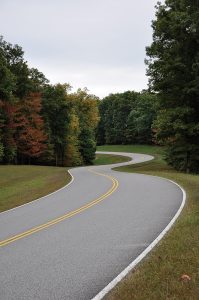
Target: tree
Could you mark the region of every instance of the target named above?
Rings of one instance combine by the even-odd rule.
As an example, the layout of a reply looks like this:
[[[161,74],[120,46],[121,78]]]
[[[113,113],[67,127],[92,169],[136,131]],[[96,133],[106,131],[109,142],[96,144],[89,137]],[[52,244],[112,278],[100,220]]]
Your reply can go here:
[[[149,86],[152,91],[159,93],[160,103],[160,108],[157,119],[155,123],[156,136],[159,142],[167,145],[166,159],[168,163],[175,167],[176,169],[188,172],[192,171],[197,172],[199,171],[199,96],[199,5],[198,1],[179,0],[166,0],[164,5],[158,2],[156,16],[156,20],[152,22],[153,32],[153,42],[151,46],[147,48],[147,54],[149,58],[146,62],[148,66]]]
[[[0,99],[3,100],[3,99],[6,101],[12,101],[14,97],[14,93],[16,88],[16,78],[6,66],[5,63],[3,56],[1,56],[1,51],[0,54]]]
[[[4,155],[4,148],[2,142],[0,142],[0,160],[1,162]]]
[[[42,101],[42,115],[44,119],[45,125],[45,129],[47,136],[48,134],[50,148],[53,149],[53,153],[55,164],[63,166],[65,157],[65,152],[70,119],[69,120],[70,110],[68,98],[68,93],[71,87],[67,84],[58,84],[54,86],[50,85],[46,86],[43,92]]]
[[[29,77],[29,69],[26,61],[24,61],[24,56],[23,58],[24,53],[21,47],[17,45],[13,45],[4,41],[2,36],[0,36],[0,56],[3,57],[4,64],[4,68],[8,69],[12,75],[15,81],[15,86],[12,92],[17,98],[22,98],[27,95],[31,92],[31,81]]]
[[[49,84],[49,80],[46,78],[44,74],[37,69],[36,68],[33,68],[29,69],[29,78],[31,82],[31,88],[32,92],[42,92],[44,89]]]
[[[14,120],[16,111],[16,108],[14,104],[8,101],[2,101],[1,99],[0,104],[0,130],[1,136],[0,140],[1,152],[1,158],[5,163],[9,163],[13,162],[16,156],[16,142],[14,136],[15,131],[16,129],[16,125]]]
[[[89,94],[87,89],[81,90],[83,89],[78,89],[77,92],[70,95],[72,104],[74,108],[77,118],[78,116],[79,128],[78,143],[79,151],[81,155],[82,161],[85,164],[91,164],[95,156],[96,146],[95,135],[95,131],[99,121],[98,103],[98,99],[96,96]]]
[[[123,93],[112,94],[102,100],[99,104],[100,120],[97,131],[97,140],[98,144],[111,144],[152,143],[152,133],[151,126],[156,115],[156,95],[146,92],[139,93],[132,91],[128,91]]]
[[[126,131],[127,141],[129,138],[129,142],[130,142],[134,141],[135,143],[142,144],[151,144],[153,140],[152,125],[156,117],[157,105],[157,95],[146,92],[143,92],[138,95],[136,100],[134,104],[134,107],[130,113],[127,119],[127,127]]]
[[[76,111],[76,107],[74,107],[74,105],[73,100],[70,106],[71,107],[70,114],[70,118],[66,140],[66,146],[64,164],[66,166],[75,166],[82,165],[83,162],[81,154],[79,150],[79,136],[80,132],[79,119]]]
[[[50,85],[44,74],[35,68],[29,69],[26,61],[24,61],[24,52],[20,46],[7,43],[0,35],[0,161],[7,163],[19,162],[24,163],[41,163],[54,164],[62,166],[69,165],[79,165],[85,163],[91,163],[95,156],[95,131],[99,119],[98,115],[97,98],[93,95],[89,95],[87,89],[79,90],[75,93],[69,95],[70,85],[64,84]]]
[[[15,125],[17,129],[15,134],[15,138],[17,146],[18,157],[22,163],[26,162],[27,158],[30,164],[30,158],[38,158],[46,149],[46,145],[47,137],[44,132],[44,123],[42,117],[40,116],[41,106],[41,95],[38,93],[32,93],[21,101],[17,106],[15,118]]]
[[[105,126],[105,119],[106,109],[106,105],[105,101],[101,100],[100,99],[97,103],[98,105],[98,109],[100,118],[98,124],[98,125],[96,129],[96,136],[97,144],[100,145],[104,145],[106,143],[105,136],[106,129]]]

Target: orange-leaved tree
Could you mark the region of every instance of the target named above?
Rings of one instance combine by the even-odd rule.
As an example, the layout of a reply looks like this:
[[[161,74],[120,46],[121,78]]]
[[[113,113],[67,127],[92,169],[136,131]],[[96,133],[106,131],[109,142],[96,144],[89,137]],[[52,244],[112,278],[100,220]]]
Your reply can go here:
[[[17,128],[16,134],[16,138],[18,157],[23,163],[28,159],[29,163],[31,158],[37,158],[41,156],[45,152],[46,148],[47,136],[44,131],[44,123],[42,118],[40,114],[41,108],[41,97],[40,93],[32,93],[26,97],[17,104],[17,110],[15,120]]]

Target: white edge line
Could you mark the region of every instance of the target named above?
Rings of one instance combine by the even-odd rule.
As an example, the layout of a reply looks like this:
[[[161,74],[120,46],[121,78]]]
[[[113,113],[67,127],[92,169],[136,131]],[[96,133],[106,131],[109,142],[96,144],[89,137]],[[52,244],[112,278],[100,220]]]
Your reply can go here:
[[[133,261],[114,279],[101,291],[93,298],[90,300],[100,300],[118,284],[131,270],[133,270],[138,263],[153,249],[164,236],[169,230],[175,222],[179,216],[185,204],[186,200],[186,193],[185,191],[180,185],[173,181],[168,179],[157,176],[153,177],[158,177],[162,179],[165,179],[171,182],[180,188],[182,192],[183,196],[182,202],[179,209],[178,210],[175,215],[166,227],[150,245]]]
[[[74,176],[70,173],[71,169],[70,169],[66,171],[70,174],[71,178],[71,181],[67,184],[61,188],[51,193],[34,200],[31,201],[27,203],[25,203],[16,207],[9,209],[5,211],[0,212],[0,215],[7,213],[10,213],[8,212],[13,211],[24,206],[33,204],[35,202],[43,199],[51,195],[56,193],[69,186],[74,180]],[[132,157],[132,160],[128,162],[127,161],[127,165],[129,162],[130,164],[133,159]],[[105,151],[96,151],[97,154],[97,152],[101,153],[99,152],[103,152]],[[132,154],[134,153],[130,153],[128,154]],[[108,153],[106,150],[105,152]],[[117,164],[112,164],[115,165]],[[81,166],[84,167],[86,166]],[[119,164],[121,164],[120,162]],[[154,157],[153,158],[154,160]],[[111,168],[111,165],[110,166]]]
[[[101,291],[93,298],[90,300],[100,300],[118,284],[130,271],[134,269],[137,264],[152,250],[164,236],[169,230],[173,225],[179,216],[185,204],[186,200],[186,193],[185,191],[180,185],[173,181],[166,178],[161,177],[157,176],[152,177],[156,177],[170,181],[181,189],[183,196],[182,202],[180,207],[173,218],[165,228],[151,244],[133,261],[114,279]],[[32,201],[24,204],[2,212],[1,211],[0,215],[17,209],[26,205],[30,205],[34,202],[38,201],[58,192],[63,189],[69,186],[74,181],[74,177],[71,173],[69,169],[67,171],[70,175],[72,179],[71,180],[68,184],[57,190],[51,193],[39,198]]]
[[[37,199],[33,200],[29,202],[18,206],[7,210],[2,212],[0,212],[0,215],[4,214],[17,209],[27,205],[30,205],[35,202],[43,199],[58,192],[67,187],[74,181],[74,177],[71,173],[70,170],[72,169],[67,170],[67,171],[71,177],[71,178],[70,182],[61,188],[51,193],[41,197]]]

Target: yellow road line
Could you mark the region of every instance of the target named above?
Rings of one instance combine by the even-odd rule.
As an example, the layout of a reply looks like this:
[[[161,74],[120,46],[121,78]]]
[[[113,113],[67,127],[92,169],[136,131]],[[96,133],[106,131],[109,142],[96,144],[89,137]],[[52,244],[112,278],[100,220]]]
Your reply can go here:
[[[106,177],[112,181],[112,185],[110,189],[104,194],[96,199],[77,209],[70,212],[62,216],[52,220],[48,222],[38,226],[26,231],[16,235],[4,240],[0,241],[0,247],[6,246],[7,245],[18,240],[30,235],[47,228],[60,222],[72,217],[73,216],[82,212],[97,204],[112,194],[117,188],[119,184],[117,180],[113,177],[108,175],[96,172],[91,169],[89,169],[89,171],[95,174]]]

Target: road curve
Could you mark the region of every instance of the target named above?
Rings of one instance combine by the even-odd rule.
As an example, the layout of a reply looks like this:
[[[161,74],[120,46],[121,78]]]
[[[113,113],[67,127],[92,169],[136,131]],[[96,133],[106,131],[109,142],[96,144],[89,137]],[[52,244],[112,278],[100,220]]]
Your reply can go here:
[[[46,300],[74,300],[86,300],[91,299],[97,294],[150,245],[153,240],[160,234],[175,215],[181,205],[183,197],[181,189],[171,182],[161,178],[146,175],[118,172],[111,170],[115,166],[124,165],[150,160],[154,157],[141,154],[116,153],[132,157],[134,161],[118,164],[102,166],[74,168],[70,171],[75,180],[63,189],[42,199],[0,214],[0,299],[7,300],[39,299]]]

